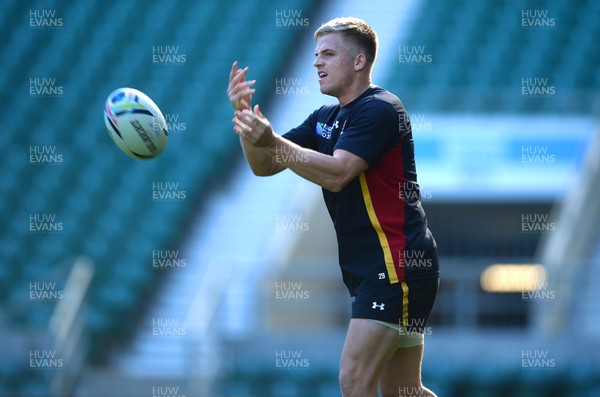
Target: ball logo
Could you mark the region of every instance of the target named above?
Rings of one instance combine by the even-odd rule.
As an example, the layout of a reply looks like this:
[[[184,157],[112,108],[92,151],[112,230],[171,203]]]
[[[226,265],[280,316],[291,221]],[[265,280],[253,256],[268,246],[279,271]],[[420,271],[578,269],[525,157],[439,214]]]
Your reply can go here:
[[[140,122],[138,120],[134,120],[130,122],[142,140],[146,145],[146,146],[151,153],[156,153],[157,149],[156,145],[153,143],[148,134],[144,129]]]

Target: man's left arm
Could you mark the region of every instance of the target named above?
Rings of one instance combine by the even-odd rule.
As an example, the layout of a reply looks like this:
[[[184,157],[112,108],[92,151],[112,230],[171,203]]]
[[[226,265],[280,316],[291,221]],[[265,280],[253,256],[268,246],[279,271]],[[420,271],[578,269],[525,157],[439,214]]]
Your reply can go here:
[[[305,179],[333,192],[338,192],[361,173],[368,168],[367,162],[360,157],[348,151],[341,149],[334,150],[333,155],[322,154],[311,149],[304,148],[274,133],[269,121],[263,116],[257,104],[253,110],[236,111],[234,121],[234,131],[240,136],[246,139],[255,146],[264,148],[274,159],[276,163],[283,165]]]
[[[274,157],[275,161],[283,165],[302,177],[332,192],[338,192],[362,172],[368,168],[368,164],[360,157],[350,152],[340,149],[334,150],[333,155],[328,155],[317,152],[313,150],[304,148],[280,136],[276,135],[271,145],[266,148],[267,152]]]

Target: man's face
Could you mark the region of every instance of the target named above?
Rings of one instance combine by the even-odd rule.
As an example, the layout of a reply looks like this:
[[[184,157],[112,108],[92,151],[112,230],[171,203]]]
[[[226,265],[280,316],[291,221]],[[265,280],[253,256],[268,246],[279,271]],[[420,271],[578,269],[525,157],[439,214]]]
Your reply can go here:
[[[315,53],[316,58],[313,64],[317,69],[319,79],[320,91],[324,94],[338,97],[342,96],[353,81],[355,73],[354,66],[355,58],[351,46],[341,33],[329,33],[318,38]]]

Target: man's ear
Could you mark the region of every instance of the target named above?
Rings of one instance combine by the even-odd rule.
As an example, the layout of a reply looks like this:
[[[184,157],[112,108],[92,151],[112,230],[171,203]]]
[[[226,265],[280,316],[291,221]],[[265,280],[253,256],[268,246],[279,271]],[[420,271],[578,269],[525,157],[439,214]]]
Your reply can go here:
[[[355,71],[359,71],[366,67],[366,57],[364,54],[360,53],[357,55],[356,56],[354,62],[354,69]]]

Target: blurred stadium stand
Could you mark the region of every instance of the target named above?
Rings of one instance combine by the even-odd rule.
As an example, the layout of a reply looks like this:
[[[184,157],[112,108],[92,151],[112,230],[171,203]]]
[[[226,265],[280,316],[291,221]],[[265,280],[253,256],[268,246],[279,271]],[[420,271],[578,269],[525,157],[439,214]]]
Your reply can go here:
[[[286,172],[264,181],[249,174],[230,124],[231,112],[224,93],[231,61],[238,59],[258,81],[255,99],[280,133],[297,124],[317,106],[332,99],[317,95],[312,59],[314,28],[331,17],[351,14],[364,18],[379,31],[381,46],[374,82],[400,95],[414,120],[419,177],[431,197],[423,201],[442,256],[442,286],[431,318],[423,378],[441,396],[600,396],[600,369],[597,354],[599,329],[597,280],[600,275],[598,180],[598,115],[600,8],[594,0],[441,1],[321,2],[306,0],[114,2],[6,1],[0,19],[2,70],[0,77],[0,111],[5,129],[0,166],[0,397],[47,396],[61,388],[60,396],[155,396],[173,386],[187,396],[338,396],[337,369],[350,302],[338,274],[334,237],[317,188]],[[132,86],[148,94],[175,123],[167,149],[157,161],[133,161],[117,151],[104,130],[101,108],[108,93],[119,86]],[[32,302],[31,283],[52,283],[61,292],[81,254],[94,263],[94,276],[70,335],[77,335],[77,324],[84,324],[82,340],[68,345],[86,357],[86,366],[65,353],[65,369],[32,370],[29,360],[32,351],[57,351],[55,333],[48,330],[57,302]],[[540,261],[548,268],[548,289],[557,293],[553,301],[524,301],[520,293],[485,293],[478,284],[481,271],[492,263],[531,263]],[[518,163],[523,146],[544,146],[559,159],[554,166],[529,167]],[[522,215],[551,214],[557,233],[522,234]],[[522,78],[545,77],[557,91],[553,98],[522,96]],[[553,29],[523,29],[521,10],[545,10],[557,21]],[[31,10],[54,10],[65,26],[57,29],[33,29],[28,22]],[[188,261],[185,269],[153,269],[153,252],[176,250]],[[522,351],[547,351],[556,362],[556,369],[522,369]],[[59,234],[32,233],[28,223],[34,214],[54,215],[64,228]],[[153,201],[153,183],[176,182],[188,197],[181,201]],[[285,97],[276,94],[276,77],[299,77],[311,94]],[[428,65],[399,65],[398,54],[403,46],[420,47],[434,60]],[[51,77],[64,91],[58,98],[30,95],[30,80]],[[153,47],[174,45],[186,58],[184,64],[153,64]],[[311,24],[297,29],[275,26],[276,10],[299,11]],[[63,160],[54,164],[33,165],[28,158],[34,146],[53,147]],[[169,338],[153,336],[153,321],[178,321],[187,335]],[[309,299],[288,302],[277,298],[278,283],[297,283]],[[277,231],[277,217],[299,216],[309,230],[291,232]],[[276,355],[300,354],[309,368],[277,368]],[[433,127],[419,132],[418,117]],[[466,176],[455,183],[447,183],[457,171]]]

